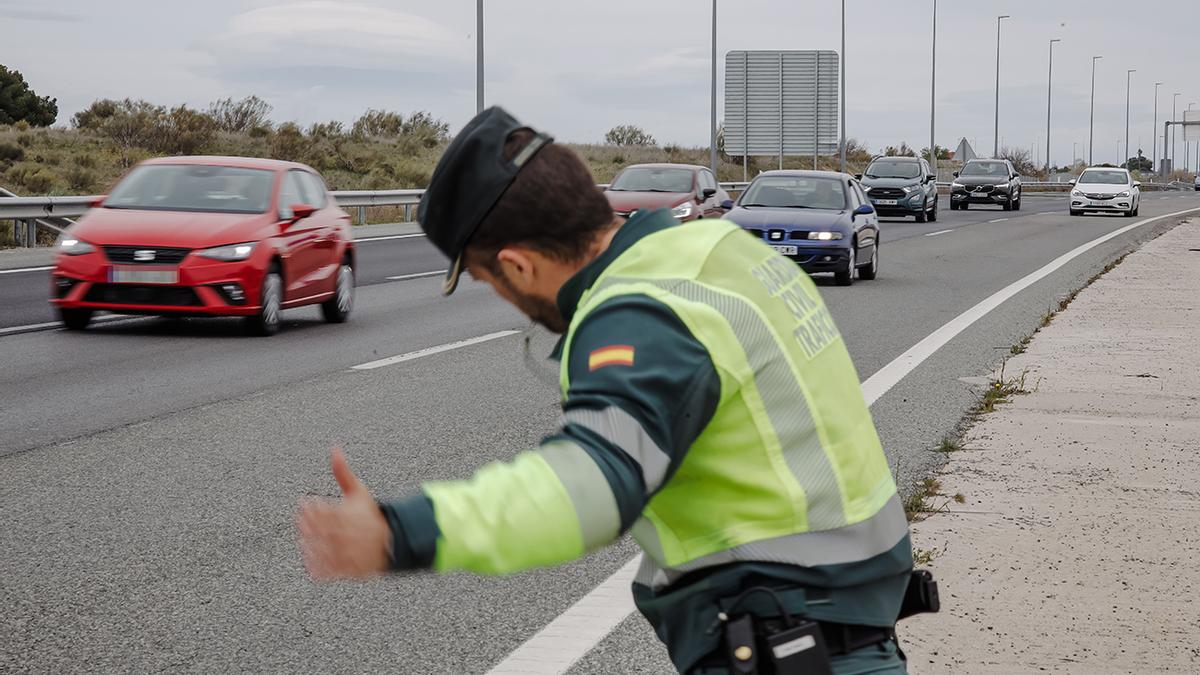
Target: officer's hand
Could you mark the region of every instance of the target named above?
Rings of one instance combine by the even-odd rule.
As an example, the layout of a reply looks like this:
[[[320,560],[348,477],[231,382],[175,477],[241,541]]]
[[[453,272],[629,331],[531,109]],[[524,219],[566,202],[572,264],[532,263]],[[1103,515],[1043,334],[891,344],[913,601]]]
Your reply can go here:
[[[301,548],[306,568],[314,580],[346,578],[362,579],[384,573],[389,569],[391,538],[390,529],[377,504],[365,486],[352,472],[340,449],[334,448],[331,452],[331,462],[333,474],[341,489],[344,498],[340,501],[326,500],[308,500],[301,503],[298,520]]]

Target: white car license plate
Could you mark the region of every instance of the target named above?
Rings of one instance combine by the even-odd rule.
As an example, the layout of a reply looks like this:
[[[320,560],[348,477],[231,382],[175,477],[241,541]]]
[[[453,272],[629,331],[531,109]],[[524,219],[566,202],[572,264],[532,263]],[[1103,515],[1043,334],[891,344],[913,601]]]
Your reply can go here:
[[[1090,200],[1089,205],[1102,207],[1113,206],[1114,202],[1110,200]]]
[[[884,206],[890,206],[898,204],[898,200],[892,199],[878,199],[874,200],[874,204]]]
[[[798,246],[794,245],[770,245],[772,249],[781,254],[786,255],[796,255],[798,252]]]
[[[178,271],[174,269],[155,269],[151,270],[134,268],[118,267],[112,267],[109,273],[110,283],[151,284],[178,284]]]

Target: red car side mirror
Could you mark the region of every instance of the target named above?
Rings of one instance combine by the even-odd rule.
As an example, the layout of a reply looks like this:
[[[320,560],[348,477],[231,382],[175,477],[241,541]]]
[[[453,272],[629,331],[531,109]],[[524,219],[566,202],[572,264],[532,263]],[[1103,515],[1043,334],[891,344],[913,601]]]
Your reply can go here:
[[[293,221],[297,221],[308,217],[317,211],[315,206],[304,204],[295,204],[290,206],[293,216]]]
[[[98,208],[103,204],[107,197],[107,195],[102,195],[95,198],[88,202],[88,208]]]

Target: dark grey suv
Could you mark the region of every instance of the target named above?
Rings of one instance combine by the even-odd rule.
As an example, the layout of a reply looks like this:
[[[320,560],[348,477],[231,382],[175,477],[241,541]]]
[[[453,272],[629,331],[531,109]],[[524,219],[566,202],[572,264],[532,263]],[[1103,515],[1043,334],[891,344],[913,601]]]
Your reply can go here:
[[[917,222],[937,221],[938,197],[935,175],[926,161],[919,157],[879,157],[873,160],[864,173],[857,176],[876,211],[883,217],[896,217],[913,216]]]
[[[951,210],[968,209],[971,204],[981,205],[985,204],[1002,206],[1005,211],[1020,209],[1022,196],[1021,181],[1017,172],[1008,160],[990,160],[975,159],[967,161],[960,171],[953,174],[955,178],[951,186]]]

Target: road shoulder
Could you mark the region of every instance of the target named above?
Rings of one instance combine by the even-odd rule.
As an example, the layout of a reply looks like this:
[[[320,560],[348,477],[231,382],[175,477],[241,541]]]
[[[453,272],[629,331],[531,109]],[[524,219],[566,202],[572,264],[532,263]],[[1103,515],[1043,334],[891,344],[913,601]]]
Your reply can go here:
[[[980,418],[939,477],[942,495],[929,500],[942,511],[914,525],[914,547],[933,554],[931,566],[942,588],[943,612],[905,621],[901,632],[914,672],[1195,672],[1200,663],[1193,603],[1200,598],[1192,557],[1200,541],[1200,502],[1194,485],[1200,466],[1200,351],[1195,348],[1200,302],[1200,221],[1192,220],[1149,242],[1085,290],[1006,365],[1007,377],[1024,376],[1028,393]]]

